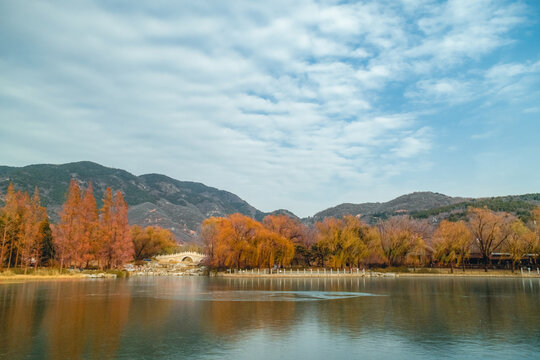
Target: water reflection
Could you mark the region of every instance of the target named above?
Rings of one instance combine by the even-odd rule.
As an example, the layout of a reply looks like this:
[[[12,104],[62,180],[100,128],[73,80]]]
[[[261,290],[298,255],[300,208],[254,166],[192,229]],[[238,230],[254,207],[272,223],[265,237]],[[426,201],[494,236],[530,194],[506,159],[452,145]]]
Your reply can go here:
[[[190,356],[197,358],[273,358],[280,353],[285,357],[352,357],[356,356],[430,358],[444,351],[448,358],[483,356],[505,358],[509,350],[530,358],[540,346],[540,279],[491,279],[479,278],[451,279],[369,279],[359,278],[337,279],[277,279],[250,278],[232,279],[198,278],[136,278],[128,280],[43,282],[0,285],[0,358],[113,358],[132,358],[145,357],[174,358]]]
[[[46,283],[30,282],[0,286],[0,320],[2,324],[2,335],[0,339],[0,355],[11,358],[34,357],[63,358],[80,358],[86,354],[92,354],[92,357],[105,359],[114,357],[117,352],[120,338],[128,318],[131,299],[126,282],[96,282],[89,287],[87,283],[80,281],[70,281],[66,282],[50,282]]]

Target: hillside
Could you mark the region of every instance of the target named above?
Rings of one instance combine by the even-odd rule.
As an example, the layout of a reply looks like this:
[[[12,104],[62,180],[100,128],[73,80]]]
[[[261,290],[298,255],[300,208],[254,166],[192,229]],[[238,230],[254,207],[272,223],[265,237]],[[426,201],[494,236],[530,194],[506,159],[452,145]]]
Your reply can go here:
[[[366,203],[356,204],[346,203],[321,211],[309,219],[313,222],[320,221],[327,217],[342,217],[348,214],[359,216],[365,221],[372,223],[380,219],[384,219],[394,215],[407,214],[423,210],[438,208],[450,205],[464,201],[466,199],[450,197],[442,194],[431,192],[417,192],[405,195],[387,202]]]
[[[33,165],[22,167],[0,167],[0,192],[4,195],[10,182],[14,182],[15,188],[32,193],[36,185],[39,189],[43,205],[47,207],[51,218],[56,221],[70,181],[74,177],[82,187],[87,187],[89,182],[93,183],[95,196],[100,207],[104,191],[108,187],[122,191],[129,206],[129,218],[131,223],[143,226],[154,224],[171,229],[177,238],[182,241],[194,241],[197,230],[204,219],[211,216],[223,216],[237,212],[260,219],[265,215],[234,194],[198,183],[175,180],[164,175],[152,174],[137,176],[123,170],[105,167],[92,162],[85,161],[60,165]]]
[[[454,220],[466,219],[466,211],[468,207],[486,207],[494,211],[506,212],[514,214],[526,222],[530,219],[532,209],[540,203],[540,193],[530,194],[484,198],[470,199],[444,206],[410,212],[412,217],[419,218],[447,218]]]
[[[346,203],[324,210],[305,220],[311,223],[322,220],[326,217],[342,217],[348,214],[359,216],[368,223],[374,223],[381,219],[397,215],[409,215],[415,218],[426,218],[458,220],[466,217],[467,207],[486,207],[494,211],[502,211],[514,214],[525,221],[529,220],[531,210],[540,203],[540,193],[483,198],[472,198],[450,197],[443,194],[431,192],[417,192],[404,195],[390,201],[381,203],[368,203],[354,204]]]
[[[95,196],[99,207],[106,187],[122,191],[129,206],[128,216],[131,223],[143,226],[158,225],[172,230],[178,240],[188,242],[197,241],[197,232],[203,220],[212,216],[224,216],[237,212],[260,220],[268,214],[276,215],[283,214],[298,219],[296,215],[287,210],[282,209],[267,213],[261,212],[236,195],[232,193],[194,182],[181,181],[159,174],[149,174],[136,176],[124,170],[105,167],[92,162],[85,161],[58,165],[43,164],[20,167],[0,166],[0,201],[10,182],[14,182],[15,188],[32,193],[36,185],[39,189],[43,205],[47,207],[53,221],[57,221],[69,182],[72,178],[77,180],[82,187],[87,188],[89,181],[93,183]],[[401,196],[388,202],[364,203],[357,204],[345,203],[322,211],[309,218],[300,219],[307,224],[322,220],[326,217],[341,217],[347,214],[358,216],[370,224],[395,215],[408,214],[416,218],[457,219],[464,218],[467,207],[472,206],[481,207],[485,206],[496,211],[507,211],[527,220],[533,207],[540,203],[540,194],[532,194],[475,199],[452,197],[432,192],[417,192]]]

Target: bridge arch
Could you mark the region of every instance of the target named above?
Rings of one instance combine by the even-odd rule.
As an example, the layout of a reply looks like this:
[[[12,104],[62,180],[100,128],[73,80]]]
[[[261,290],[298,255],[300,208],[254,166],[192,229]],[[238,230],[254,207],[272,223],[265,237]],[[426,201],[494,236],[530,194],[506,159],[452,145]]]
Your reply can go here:
[[[166,255],[160,255],[155,257],[158,262],[171,264],[174,263],[190,263],[194,265],[199,265],[202,261],[206,255],[200,253],[194,252],[183,252],[179,253]]]

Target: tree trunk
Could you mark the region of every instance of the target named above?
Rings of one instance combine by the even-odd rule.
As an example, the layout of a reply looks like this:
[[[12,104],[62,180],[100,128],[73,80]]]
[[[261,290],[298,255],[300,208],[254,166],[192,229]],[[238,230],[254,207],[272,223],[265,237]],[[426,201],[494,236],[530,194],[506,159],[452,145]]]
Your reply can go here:
[[[7,226],[4,226],[4,231],[2,241],[2,246],[0,252],[0,269],[4,268],[3,267],[4,255],[6,238],[7,236]]]
[[[515,271],[515,261],[513,261],[512,264],[512,273],[516,272]]]
[[[15,260],[15,264],[14,267],[17,267],[19,263],[20,248],[21,247],[17,246],[17,251]]]
[[[8,264],[8,271],[11,267],[11,262],[13,251],[13,249],[11,248],[9,253]]]
[[[453,263],[450,263],[451,274],[455,273],[454,272],[453,265]]]

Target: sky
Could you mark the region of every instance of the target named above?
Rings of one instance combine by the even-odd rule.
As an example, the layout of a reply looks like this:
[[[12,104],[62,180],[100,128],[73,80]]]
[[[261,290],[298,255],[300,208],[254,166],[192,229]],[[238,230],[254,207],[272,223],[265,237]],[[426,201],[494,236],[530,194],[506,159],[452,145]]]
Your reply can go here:
[[[540,192],[540,1],[453,0],[300,1],[22,1],[0,0],[0,164],[9,166],[89,160],[136,174],[161,173],[180,180],[195,181],[233,192],[263,212],[285,207],[302,217],[344,202],[386,201],[412,191],[434,191],[453,196],[477,197]]]

